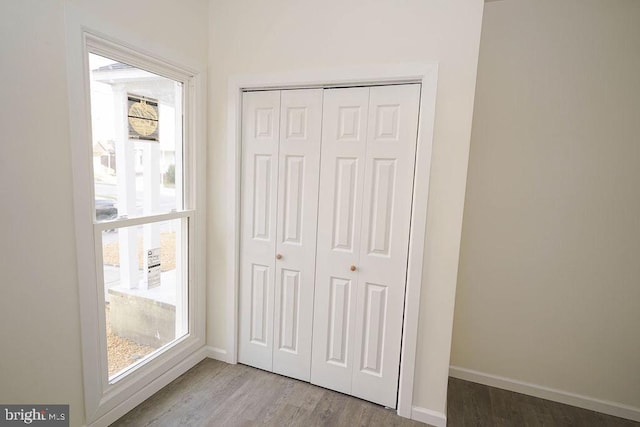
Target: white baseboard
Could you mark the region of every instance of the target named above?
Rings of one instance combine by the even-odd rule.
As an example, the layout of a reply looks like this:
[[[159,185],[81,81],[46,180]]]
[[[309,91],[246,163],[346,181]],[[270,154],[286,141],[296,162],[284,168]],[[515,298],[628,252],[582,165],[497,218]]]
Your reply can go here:
[[[455,366],[450,366],[449,374],[452,377],[524,394],[561,403],[586,409],[622,418],[628,419],[640,422],[640,408],[609,401],[602,400],[586,396],[512,379],[484,373],[468,369]]]
[[[411,412],[411,419],[431,425],[437,427],[446,427],[447,421],[446,414],[421,407],[413,406]]]
[[[206,357],[216,360],[218,360],[226,363],[230,363],[227,351],[222,349],[210,346],[205,346],[207,347],[204,347],[206,353]]]
[[[89,425],[89,427],[100,427],[107,426],[119,419],[132,409],[150,397],[164,387],[207,357],[205,347],[201,347],[172,368],[165,372],[121,404],[117,406]]]

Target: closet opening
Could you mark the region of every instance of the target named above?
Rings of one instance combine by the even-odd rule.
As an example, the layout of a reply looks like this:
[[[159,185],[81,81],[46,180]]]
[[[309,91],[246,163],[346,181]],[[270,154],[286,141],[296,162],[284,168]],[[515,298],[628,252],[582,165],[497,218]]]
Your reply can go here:
[[[228,248],[234,256],[227,265],[231,281],[228,288],[228,351],[223,360],[244,363],[309,381],[330,376],[314,373],[314,366],[351,370],[351,375],[333,375],[344,383],[324,386],[359,396],[359,389],[383,391],[379,395],[362,397],[397,409],[399,415],[411,418],[427,210],[437,68],[435,64],[414,65],[370,68],[361,71],[296,73],[283,75],[240,76],[229,83],[228,148],[230,167],[228,181],[235,190],[228,204],[229,225]],[[412,131],[413,149],[405,150],[413,164],[408,168],[392,149],[410,108],[389,97],[389,92],[397,88],[418,88],[414,99],[415,115]],[[404,294],[398,296],[384,282],[385,274],[366,275],[393,257],[402,225],[406,227],[408,236],[404,244],[404,259],[398,262]],[[369,264],[358,258],[332,262],[331,255],[344,255],[351,251],[377,261]],[[384,340],[397,340],[397,351],[385,353]],[[364,339],[353,341],[339,330],[358,332]],[[402,195],[409,201],[405,206],[388,202]],[[397,228],[391,223],[404,212],[407,216]],[[335,223],[335,218],[347,218],[330,231],[325,225]],[[326,296],[318,287],[318,274],[327,274],[322,280]],[[334,103],[334,121],[328,120],[329,103]],[[304,256],[313,260],[313,268],[304,268]],[[324,256],[327,265],[340,270],[335,272],[322,268]],[[313,292],[306,296],[304,287],[313,282]],[[369,94],[375,103],[369,120]],[[387,314],[391,307],[399,307],[397,316]],[[316,232],[305,238],[309,223]],[[353,151],[342,152],[338,140]],[[323,197],[337,199],[341,203],[327,203]],[[382,371],[391,366],[394,373],[387,375]],[[319,122],[309,123],[308,119],[320,116]],[[376,140],[367,144],[367,134]],[[296,372],[282,372],[295,366]],[[356,202],[346,203],[354,194]],[[359,211],[360,218],[349,221]],[[392,377],[390,384],[379,383]],[[395,185],[403,179],[409,184]],[[350,102],[340,104],[342,97]]]
[[[240,217],[239,328],[238,362],[298,379],[394,408],[397,404],[416,150],[421,84],[415,83],[377,86],[348,86],[307,89],[245,91],[242,95],[241,142],[242,164]]]

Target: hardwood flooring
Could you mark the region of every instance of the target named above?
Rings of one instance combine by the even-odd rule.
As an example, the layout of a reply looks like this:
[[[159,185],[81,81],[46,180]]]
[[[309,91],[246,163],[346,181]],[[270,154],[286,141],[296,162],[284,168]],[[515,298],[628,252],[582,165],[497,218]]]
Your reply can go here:
[[[449,377],[447,419],[447,426],[452,427],[481,426],[501,427],[512,426],[516,427],[523,426],[594,427],[640,427],[639,423],[555,402]]]
[[[420,423],[397,416],[394,410],[388,410],[378,405],[302,382],[242,365],[230,365],[210,359],[206,359],[121,418],[112,426],[258,426],[425,426]],[[640,424],[556,403],[455,379],[449,379],[448,426],[640,426]]]

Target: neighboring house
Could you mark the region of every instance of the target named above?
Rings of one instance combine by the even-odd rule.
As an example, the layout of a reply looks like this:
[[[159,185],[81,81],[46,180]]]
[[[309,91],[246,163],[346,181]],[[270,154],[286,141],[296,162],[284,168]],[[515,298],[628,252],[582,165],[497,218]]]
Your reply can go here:
[[[104,174],[109,175],[115,175],[116,171],[116,164],[115,149],[113,140],[102,142],[94,142],[93,147],[94,171],[100,171]]]

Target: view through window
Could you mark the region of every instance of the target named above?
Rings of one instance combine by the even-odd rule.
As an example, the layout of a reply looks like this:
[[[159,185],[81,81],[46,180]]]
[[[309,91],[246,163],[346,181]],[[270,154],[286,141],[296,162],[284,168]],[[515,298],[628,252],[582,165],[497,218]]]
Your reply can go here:
[[[187,290],[188,264],[187,259],[189,214],[183,203],[183,90],[182,83],[109,58],[89,53],[90,66],[93,166],[95,209],[96,251],[101,255],[105,306],[108,376],[111,381],[147,360],[188,333],[188,313]]]

